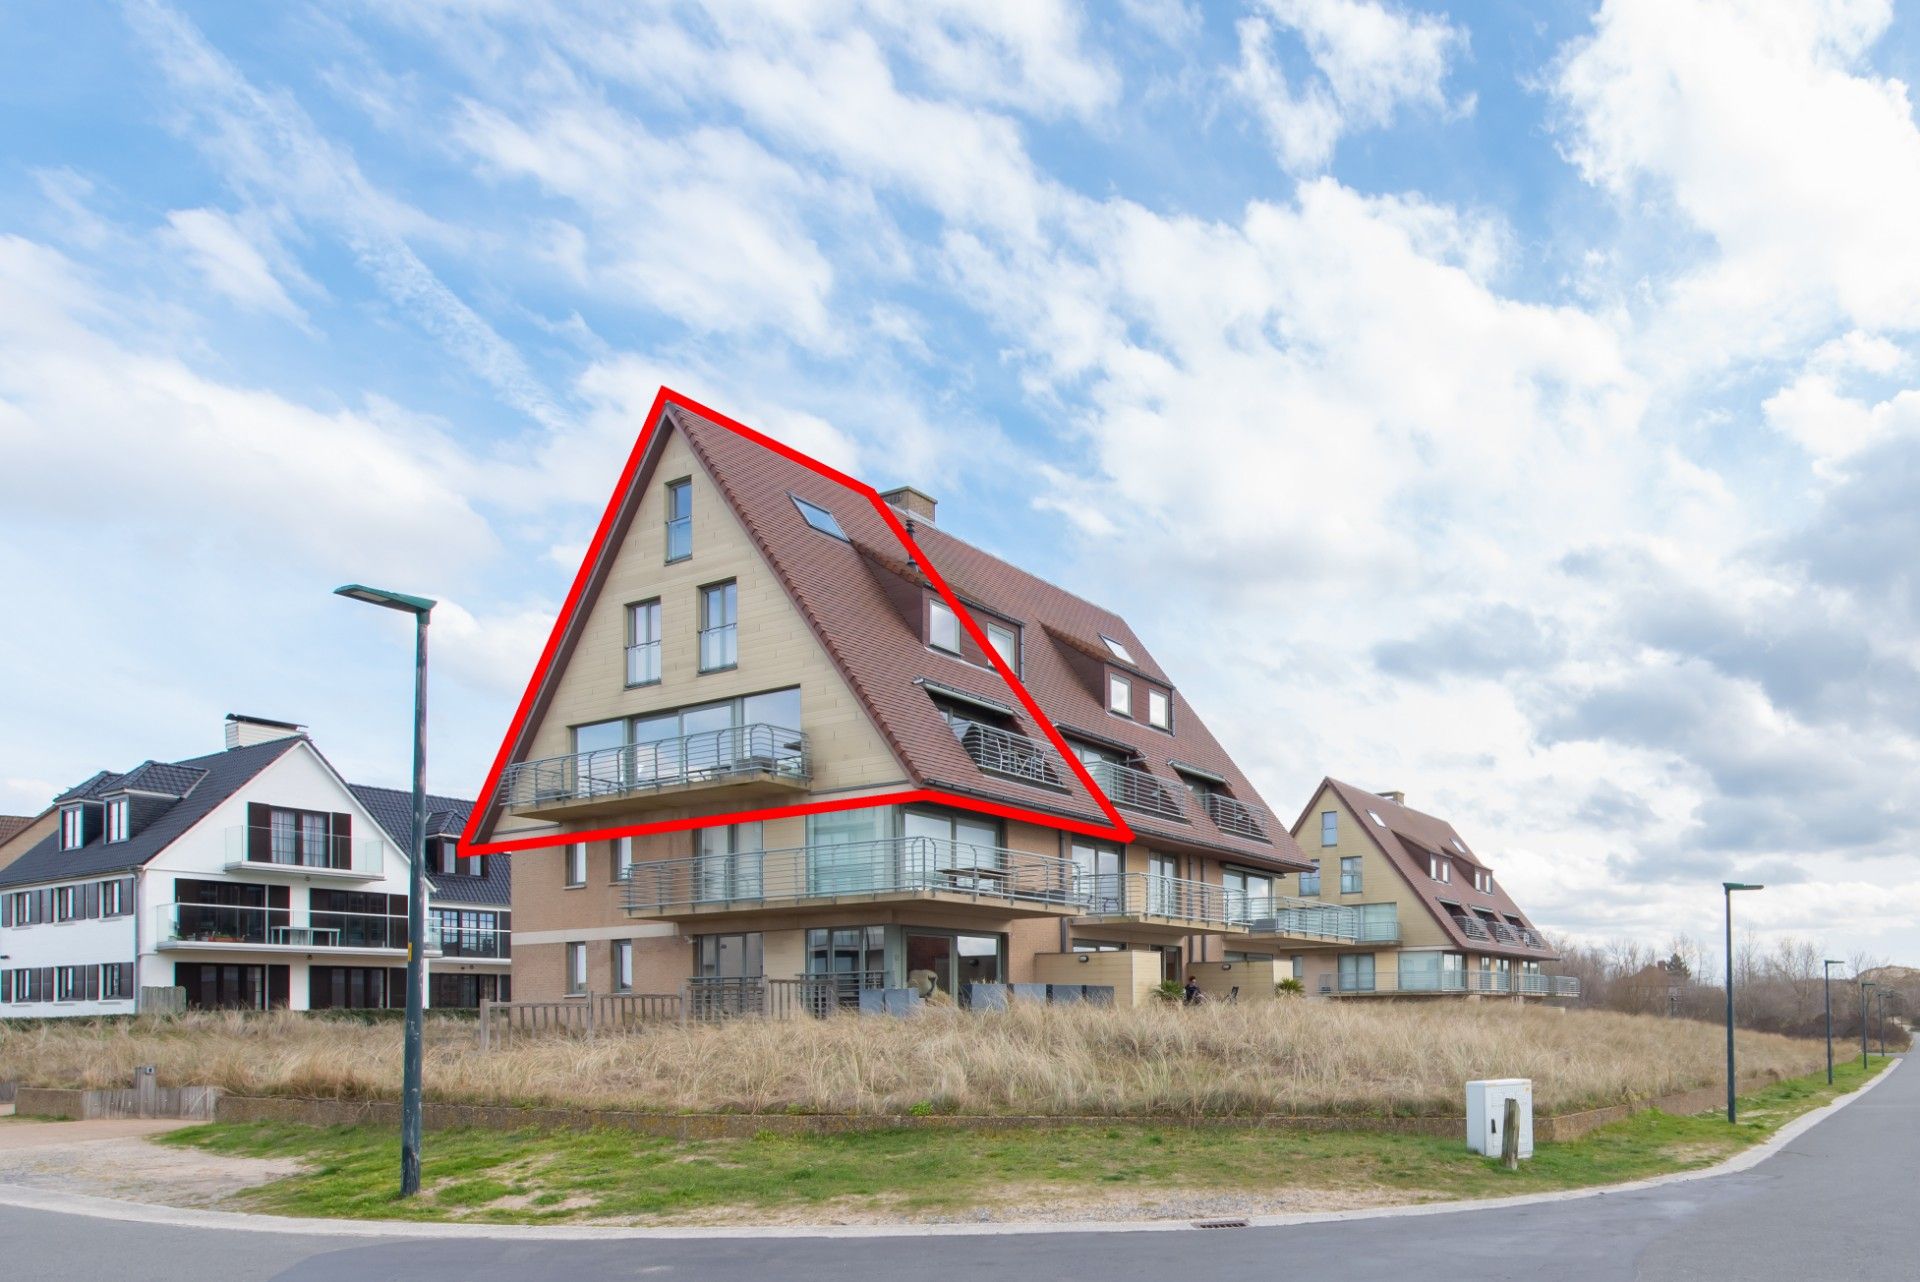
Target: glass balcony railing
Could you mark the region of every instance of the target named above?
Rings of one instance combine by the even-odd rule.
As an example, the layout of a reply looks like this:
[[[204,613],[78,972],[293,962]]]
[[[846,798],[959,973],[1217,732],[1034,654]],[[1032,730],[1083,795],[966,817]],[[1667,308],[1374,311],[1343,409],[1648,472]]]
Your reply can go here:
[[[155,939],[161,949],[212,945],[309,950],[342,949],[406,952],[408,933],[405,916],[316,911],[296,913],[289,909],[236,904],[158,904],[155,909]],[[426,923],[425,950],[436,953],[440,948],[440,930],[430,918]]]
[[[373,836],[355,837],[302,829],[298,823],[290,825],[235,825],[224,830],[225,867],[229,871],[275,872],[280,871],[348,880],[378,878],[384,874],[385,841]]]

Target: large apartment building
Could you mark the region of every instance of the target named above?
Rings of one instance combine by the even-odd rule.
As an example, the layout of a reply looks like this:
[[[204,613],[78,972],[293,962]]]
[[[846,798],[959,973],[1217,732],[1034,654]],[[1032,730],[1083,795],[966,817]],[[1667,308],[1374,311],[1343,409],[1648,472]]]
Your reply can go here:
[[[145,989],[180,988],[189,1008],[378,1008],[404,1005],[411,794],[347,784],[298,725],[230,715],[223,751],[178,762],[147,761],[125,773],[102,771],[54,799],[54,829],[0,871],[0,1015],[16,1017],[134,1013]],[[454,868],[455,840],[471,808],[467,801],[433,797],[429,844],[430,872],[429,998],[466,1006],[508,992],[508,864],[501,859]]]
[[[1577,997],[1578,980],[1546,973],[1557,955],[1482,860],[1447,821],[1408,807],[1399,791],[1373,792],[1329,778],[1322,781],[1292,830],[1315,866],[1289,880],[1288,889],[1302,897],[1350,908],[1359,914],[1359,932],[1349,940],[1300,947],[1295,953],[1295,972],[1311,992],[1334,997],[1484,995]]]
[[[1291,903],[1278,889],[1307,859],[1126,620],[941,531],[932,498],[908,488],[885,495],[911,533],[907,548],[866,496],[729,427],[668,403],[613,510],[612,525],[534,698],[480,836],[498,841],[829,802],[850,808],[552,846],[513,854],[514,992],[535,1000],[596,992],[752,989],[829,976],[844,1001],[864,987],[912,987],[966,1002],[971,981],[1110,984],[1123,1005],[1192,973],[1208,988],[1271,996],[1276,969],[1302,942],[1350,937],[1359,916],[1337,905]],[[1135,833],[1124,847],[1058,826],[1109,827],[1094,795],[1061,757],[981,648],[984,639],[1016,674]],[[966,629],[925,572],[931,565],[981,632]],[[937,793],[950,800],[865,802],[905,791]],[[1016,809],[1028,817],[1006,818],[974,807]]]

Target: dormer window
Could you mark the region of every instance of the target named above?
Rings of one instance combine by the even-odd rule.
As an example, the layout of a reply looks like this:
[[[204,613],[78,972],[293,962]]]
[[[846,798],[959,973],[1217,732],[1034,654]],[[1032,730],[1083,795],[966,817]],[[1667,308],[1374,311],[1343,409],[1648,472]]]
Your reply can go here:
[[[1490,871],[1476,869],[1473,874],[1473,882],[1475,889],[1485,893],[1491,893],[1493,889],[1493,877]]]
[[[109,801],[106,806],[106,842],[111,843],[123,842],[129,838],[130,812],[130,802],[128,798],[120,797]]]
[[[1113,656],[1128,664],[1136,664],[1137,662],[1126,646],[1113,638],[1104,634],[1099,634],[1102,641]]]
[[[1435,854],[1429,856],[1429,875],[1432,880],[1443,883],[1451,883],[1451,861],[1443,856]]]
[[[1011,627],[989,620],[986,625],[986,630],[989,641],[995,651],[1016,675],[1020,673],[1019,650],[1019,642],[1017,634]]]
[[[85,832],[84,809],[81,805],[64,808],[61,815],[61,849],[66,850],[78,849],[85,844]]]
[[[953,654],[959,654],[961,650],[959,621],[953,610],[942,600],[930,597],[928,603],[928,645]]]
[[[1150,725],[1165,730],[1171,727],[1171,713],[1170,698],[1166,693],[1156,689],[1148,689],[1148,720]]]
[[[844,541],[849,541],[834,515],[826,509],[794,495],[789,495],[791,499],[807,524],[817,531]]]
[[[1117,715],[1132,717],[1131,693],[1131,681],[1115,673],[1109,673],[1108,710]]]

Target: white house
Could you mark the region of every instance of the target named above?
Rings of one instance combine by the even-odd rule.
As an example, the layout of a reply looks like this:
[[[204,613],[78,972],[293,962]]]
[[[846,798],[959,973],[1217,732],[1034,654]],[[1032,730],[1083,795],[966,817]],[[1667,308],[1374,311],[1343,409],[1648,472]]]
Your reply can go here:
[[[189,1008],[306,1009],[398,1007],[405,1003],[408,794],[348,785],[297,725],[235,715],[227,718],[225,751],[174,763],[149,761],[122,775],[104,771],[55,799],[60,821],[54,832],[0,872],[0,1015],[19,1017],[133,1013],[145,988],[183,988]],[[504,946],[490,957],[487,928],[456,931],[454,947],[462,974],[505,974]],[[505,898],[502,867],[438,875],[461,905]],[[467,803],[436,797],[430,855],[452,869],[450,837],[465,820]],[[497,980],[469,979],[463,986],[478,995],[505,996]],[[427,949],[430,973],[441,954],[432,912]],[[430,988],[456,997],[460,989],[430,983]]]

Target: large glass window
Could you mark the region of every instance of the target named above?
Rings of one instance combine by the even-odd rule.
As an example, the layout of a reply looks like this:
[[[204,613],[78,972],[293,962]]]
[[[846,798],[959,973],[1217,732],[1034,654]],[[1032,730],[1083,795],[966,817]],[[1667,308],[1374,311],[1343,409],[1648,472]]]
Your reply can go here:
[[[759,899],[763,893],[763,829],[759,822],[695,830],[693,834],[695,841],[694,889],[697,900],[707,902]]]
[[[1349,954],[1338,957],[1338,979],[1340,992],[1372,992],[1375,987],[1375,958],[1373,954]]]
[[[999,826],[992,820],[962,812],[910,809],[903,816],[904,847],[899,871],[903,885],[915,887],[953,887],[974,888],[980,881],[974,870],[998,870],[1002,863]]]
[[[1398,989],[1404,992],[1432,992],[1441,990],[1441,952],[1411,952],[1403,951],[1398,956]]]
[[[1228,911],[1237,921],[1271,915],[1274,890],[1273,879],[1270,875],[1240,868],[1224,867],[1222,871],[1222,882],[1226,895]]]
[[[1120,849],[1109,844],[1075,837],[1071,849],[1075,893],[1085,899],[1090,915],[1113,915],[1126,911],[1124,896],[1123,857]]]
[[[893,809],[877,807],[807,816],[808,894],[856,893],[873,889],[898,875],[900,844],[893,841]]]
[[[696,936],[695,941],[695,975],[705,978],[756,978],[764,976],[763,937],[759,932]]]
[[[880,926],[808,930],[808,975],[834,978],[837,996],[842,1005],[857,1002],[859,989],[888,986],[884,928]]]
[[[1299,875],[1300,892],[1302,896],[1318,896],[1320,892],[1320,877],[1319,860],[1313,860],[1313,868],[1309,871],[1303,871]]]
[[[690,557],[692,550],[692,509],[691,484],[689,480],[680,480],[667,484],[666,561],[673,562]]]
[[[1359,856],[1341,857],[1340,863],[1341,883],[1341,894],[1361,893],[1363,885],[1362,860]]]
[[[1173,915],[1181,910],[1177,859],[1172,856],[1150,852],[1148,859],[1148,877],[1147,886],[1148,912],[1164,916]]]
[[[661,680],[662,642],[660,601],[656,599],[629,606],[629,611],[626,685],[633,686],[652,684]]]
[[[731,581],[700,588],[699,671],[706,672],[728,669],[737,665],[737,584]]]

